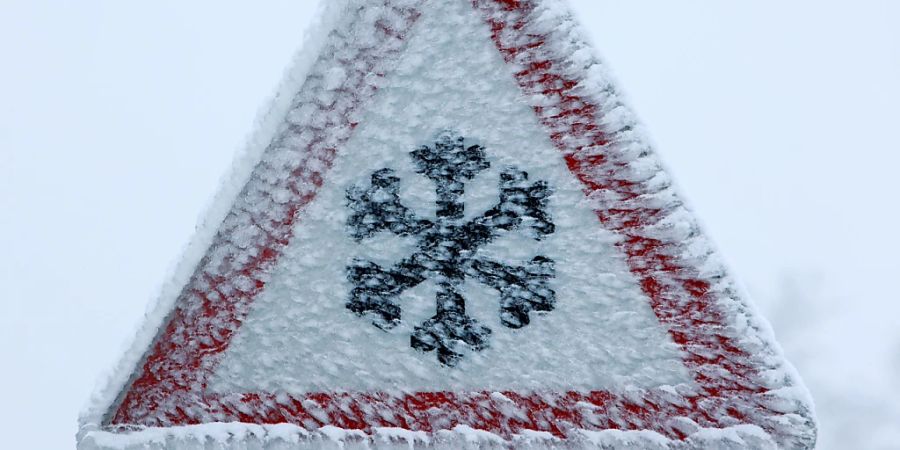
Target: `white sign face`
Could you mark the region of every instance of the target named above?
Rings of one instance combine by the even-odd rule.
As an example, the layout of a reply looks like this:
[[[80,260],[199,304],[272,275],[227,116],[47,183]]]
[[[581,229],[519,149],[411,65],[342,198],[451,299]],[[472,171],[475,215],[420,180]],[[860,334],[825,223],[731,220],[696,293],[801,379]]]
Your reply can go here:
[[[622,250],[615,246],[617,237],[597,225],[597,217],[583,190],[525,102],[512,74],[493,45],[487,27],[466,2],[444,2],[426,11],[409,36],[408,48],[394,74],[386,79],[348,144],[338,156],[319,194],[296,224],[291,242],[231,344],[211,386],[219,392],[308,392],[392,390],[415,391],[472,390],[622,390],[691,383],[678,350],[650,308],[648,299],[627,266]],[[387,168],[399,179],[399,202],[419,217],[436,223],[437,184],[418,172],[412,151],[433,144],[447,131],[482,147],[488,167],[463,184],[464,221],[473,221],[500,203],[501,172],[511,169],[528,173],[528,183],[545,182],[553,193],[546,200],[546,211],[555,230],[537,241],[530,223],[513,230],[498,230],[494,239],[473,249],[475,258],[500,262],[509,267],[521,267],[539,255],[552,260],[556,275],[545,282],[556,295],[552,311],[532,312],[529,325],[514,329],[501,323],[501,292],[467,275],[459,288],[467,315],[491,330],[484,349],[459,344],[462,355],[452,367],[439,362],[435,353],[413,349],[409,342],[416,329],[435,315],[439,287],[434,273],[395,296],[402,313],[399,324],[387,330],[377,327],[367,315],[360,316],[347,308],[354,286],[347,276],[354,259],[365,259],[387,269],[420,251],[424,233],[401,236],[386,229],[357,242],[348,223],[353,213],[347,198],[349,189],[369,187],[372,173]]]

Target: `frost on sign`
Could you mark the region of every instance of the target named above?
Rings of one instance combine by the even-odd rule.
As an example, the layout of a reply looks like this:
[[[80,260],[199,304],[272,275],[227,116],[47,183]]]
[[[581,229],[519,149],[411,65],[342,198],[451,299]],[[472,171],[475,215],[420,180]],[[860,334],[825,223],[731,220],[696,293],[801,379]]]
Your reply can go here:
[[[762,320],[734,282],[683,201],[565,4],[557,0],[351,0],[327,2],[331,19],[318,34],[312,54],[299,58],[243,165],[229,181],[177,275],[110,382],[81,421],[80,448],[93,450],[107,442],[162,442],[152,430],[166,433],[165,446],[182,434],[169,428],[198,424],[200,448],[218,423],[244,424],[228,436],[257,436],[266,424],[293,427],[291,437],[317,447],[320,430],[345,429],[374,443],[383,430],[408,429],[437,443],[451,429],[477,429],[507,442],[503,448],[530,447],[514,440],[532,432],[583,443],[585,431],[618,448],[722,448],[704,439],[718,432],[730,447],[737,435],[751,448],[813,448],[816,440],[811,401]],[[284,435],[273,428],[259,439],[277,441]]]
[[[362,240],[384,229],[401,236],[413,235],[418,239],[417,252],[388,269],[362,259],[356,259],[348,268],[348,277],[353,286],[347,308],[358,314],[372,317],[374,325],[384,329],[394,328],[401,321],[401,307],[396,300],[400,293],[430,278],[437,283],[436,315],[414,329],[409,343],[413,348],[427,352],[436,351],[438,360],[443,364],[452,366],[462,356],[456,347],[462,343],[477,351],[488,347],[491,330],[466,314],[466,302],[459,290],[467,275],[499,291],[501,324],[510,328],[520,328],[529,324],[531,311],[552,311],[555,303],[555,293],[546,282],[555,275],[553,259],[538,255],[522,266],[511,266],[474,256],[478,249],[491,241],[502,231],[515,231],[527,222],[536,240],[554,232],[555,227],[546,211],[546,201],[551,192],[545,181],[529,183],[527,173],[511,168],[501,173],[500,200],[498,204],[474,219],[464,220],[465,205],[462,201],[466,182],[490,167],[482,148],[451,132],[443,132],[432,146],[424,146],[410,153],[419,172],[435,183],[437,197],[437,219],[433,221],[419,218],[399,201],[399,180],[389,168],[380,170],[371,175],[371,185],[368,189],[352,188],[347,193],[352,214],[347,222],[354,239]]]

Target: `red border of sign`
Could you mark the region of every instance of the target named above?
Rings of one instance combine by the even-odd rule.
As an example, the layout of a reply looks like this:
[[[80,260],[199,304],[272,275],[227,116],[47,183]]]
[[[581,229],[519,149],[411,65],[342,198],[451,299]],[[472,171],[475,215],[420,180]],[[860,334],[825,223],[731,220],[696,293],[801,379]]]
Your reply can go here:
[[[383,0],[390,10],[372,23],[382,38],[377,47],[352,50],[342,61],[350,76],[338,93],[345,101],[313,96],[296,101],[315,110],[307,124],[289,123],[265,152],[293,152],[294,159],[263,158],[177,302],[141,367],[105,420],[105,425],[175,426],[206,422],[293,423],[312,429],[327,425],[350,429],[397,427],[426,431],[462,424],[507,436],[525,429],[547,431],[563,437],[568,429],[648,429],[676,439],[687,436],[676,418],[687,417],[703,427],[723,427],[750,422],[771,429],[765,418],[781,414],[770,409],[762,396],[768,391],[748,352],[740,347],[716,301],[723,295],[685,261],[683,244],[650,237],[645,231],[668,214],[666,207],[650,207],[644,199],[658,191],[650,181],[636,181],[629,174],[631,160],[616,151],[628,130],[607,130],[602,123],[604,106],[580,87],[580,75],[552,43],[552,36],[536,31],[533,14],[537,0],[472,0],[474,8],[484,14],[497,48],[508,64],[516,67],[515,77],[524,94],[552,99],[555,107],[533,107],[573,174],[583,183],[586,196],[602,195],[604,207],[596,212],[601,225],[624,237],[621,247],[653,310],[685,355],[684,361],[699,388],[688,394],[659,389],[628,394],[605,392],[543,392],[534,394],[474,392],[365,393],[361,392],[317,393],[298,398],[266,393],[216,395],[205,392],[207,381],[265,283],[305,208],[316,195],[336,153],[353,130],[357,114],[401,50],[404,38],[420,14],[415,8],[396,6],[392,0]],[[242,226],[255,230],[251,244],[232,242],[232,234]],[[291,192],[289,200],[279,202],[266,193],[274,186]],[[321,83],[314,71],[302,89],[313,93]],[[337,142],[327,140],[337,129],[346,131]],[[274,181],[263,176],[274,171],[286,175]],[[263,202],[265,214],[249,206]],[[443,420],[435,422],[436,410]]]

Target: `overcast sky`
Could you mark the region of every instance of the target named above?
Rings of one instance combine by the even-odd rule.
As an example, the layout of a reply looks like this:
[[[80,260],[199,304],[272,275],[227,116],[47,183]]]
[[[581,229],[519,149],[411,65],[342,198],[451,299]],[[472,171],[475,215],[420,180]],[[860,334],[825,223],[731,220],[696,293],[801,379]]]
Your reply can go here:
[[[6,406],[0,410],[0,429],[4,436],[30,434],[27,443],[10,448],[63,448],[73,445],[77,414],[102,373],[113,365],[191,236],[196,223],[300,42],[318,0],[225,1],[1,0],[0,5],[0,331],[0,390]],[[848,380],[846,389],[865,393],[891,386],[882,367],[892,354],[900,362],[900,337],[895,331],[900,310],[897,177],[900,147],[900,2],[888,0],[823,1],[571,1],[647,128],[684,194],[740,278],[760,299],[775,299],[784,273],[814,274],[826,285],[823,299],[843,314],[831,332],[816,336],[823,356]]]

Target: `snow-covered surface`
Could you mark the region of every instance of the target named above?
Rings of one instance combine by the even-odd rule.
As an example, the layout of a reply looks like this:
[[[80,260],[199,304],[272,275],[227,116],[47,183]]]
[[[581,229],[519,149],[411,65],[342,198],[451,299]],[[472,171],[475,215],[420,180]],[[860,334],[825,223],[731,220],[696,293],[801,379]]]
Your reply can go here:
[[[294,228],[294,238],[227,351],[210,387],[217,392],[307,392],[392,390],[411,391],[471,390],[624,390],[691,383],[677,349],[650,309],[649,300],[629,271],[622,251],[614,246],[619,237],[601,227],[579,184],[538,122],[490,38],[489,30],[467,2],[442,2],[426,8],[409,37],[405,53],[394,72],[385,80],[349,142],[337,157],[322,189]],[[513,265],[542,254],[556,261],[556,310],[532,318],[531,324],[515,331],[500,325],[498,292],[470,279],[463,288],[468,313],[492,330],[490,348],[467,355],[457,367],[449,369],[437,363],[433,354],[420,353],[408,345],[413,328],[434,315],[436,287],[431,279],[400,295],[403,323],[386,333],[344,307],[353,286],[347,279],[347,265],[358,256],[388,268],[414,252],[416,239],[383,232],[358,244],[347,230],[347,190],[357,185],[368,185],[371,172],[390,167],[401,181],[401,202],[422,217],[434,219],[435,185],[417,172],[409,152],[430,143],[447,128],[484,146],[491,167],[466,185],[465,203],[467,220],[481,214],[499,202],[500,171],[511,166],[528,173],[531,181],[546,180],[554,191],[548,207],[556,232],[537,242],[522,231],[505,233],[477,254]]]
[[[391,382],[399,389],[471,388],[476,384],[491,390],[505,382],[527,389],[557,382],[559,387],[615,389],[690,383],[678,360],[678,352],[662,331],[613,247],[617,237],[599,231],[587,236],[574,234],[590,220],[591,205],[578,198],[579,191],[546,138],[527,133],[539,129],[526,101],[516,97],[514,82],[490,48],[486,26],[473,17],[468,2],[431,1],[422,9],[427,12],[408,45],[421,51],[408,53],[398,70],[399,78],[389,78],[345,150],[340,153],[325,186],[297,226],[284,261],[258,301],[214,377],[213,390],[228,392],[256,389],[297,392],[331,389],[365,388]],[[348,188],[382,167],[393,167],[405,183],[402,199],[421,212],[432,202],[426,182],[412,172],[405,154],[449,126],[479,141],[498,166],[518,164],[536,179],[548,179],[556,190],[550,208],[560,230],[539,246],[559,261],[559,309],[536,319],[527,329],[506,333],[494,323],[494,348],[499,354],[468,355],[460,370],[472,368],[465,378],[438,378],[433,358],[418,356],[402,344],[410,329],[400,327],[387,336],[342,309],[347,290],[340,270],[349,258],[361,254],[388,264],[410,249],[392,239],[373,240],[357,246],[340,233],[346,212],[330,209]],[[271,113],[227,183],[173,281],[108,384],[81,418],[81,447],[126,448],[148,444],[160,446],[230,445],[258,440],[259,445],[295,445],[317,439],[344,448],[365,447],[387,437],[388,445],[418,445],[427,440],[437,447],[445,436],[453,449],[463,442],[475,448],[526,447],[546,436],[526,435],[525,441],[510,443],[476,430],[456,429],[450,434],[416,437],[396,431],[379,431],[371,438],[326,427],[310,435],[298,428],[208,424],[192,428],[149,429],[131,433],[98,430],[166,318],[252,170],[288,111],[293,91],[298,90],[320,47],[314,43],[291,71]],[[796,373],[784,362],[768,327],[725,276],[716,288],[730,293],[725,307],[744,346],[755,353],[753,363],[765,365],[767,386],[772,386],[766,407],[786,413],[777,420],[798,433],[785,441],[792,445],[809,445],[811,437],[811,402]],[[759,427],[743,426],[721,430],[695,429],[684,441],[671,441],[656,433],[607,431],[581,433],[584,445],[701,448],[711,445],[762,448],[774,443]],[[570,346],[546,356],[547,370],[539,371],[538,353],[520,343],[537,337],[563,335],[590,330],[584,347]],[[490,206],[496,195],[496,172],[474,181],[466,204],[476,210]],[[444,48],[437,63],[428,59],[448,34],[465,32],[483,36],[484,47]],[[485,249],[499,259],[531,257],[535,243],[512,239],[494,249]],[[426,317],[433,293],[427,284],[404,299],[404,313]],[[473,313],[490,321],[492,292],[468,284],[465,294],[474,300]],[[549,32],[571,26],[561,2],[547,1],[543,17]],[[673,211],[666,233],[682,233],[693,240],[696,228],[686,211]],[[614,107],[608,111],[607,125],[634,124],[629,112],[602,93]],[[602,369],[581,373],[571,360],[589,354]],[[524,360],[531,370],[514,374],[502,372],[505,358]],[[346,5],[334,3],[319,30],[332,28]],[[595,66],[588,84],[605,88],[610,77]],[[331,68],[324,79],[324,86],[339,86],[346,74]],[[326,344],[336,352],[359,357],[352,360],[329,358],[315,348]],[[710,257],[704,266],[708,273],[722,273],[721,263]],[[404,81],[403,72],[426,76],[427,84]],[[705,258],[709,247],[702,238],[690,241]],[[317,336],[312,327],[336,330],[340,335]],[[650,158],[644,175],[654,176],[659,166]],[[600,273],[583,274],[572,266],[584,264]],[[571,242],[591,242],[579,252],[571,252]],[[333,263],[321,264],[315,251],[328,256]],[[527,159],[516,153],[524,146],[533,152]],[[309,243],[340,242],[330,247],[313,247]],[[591,55],[575,54],[591,65]],[[544,447],[564,444],[542,441]],[[398,360],[393,352],[408,352]],[[631,137],[640,145],[640,134]]]

